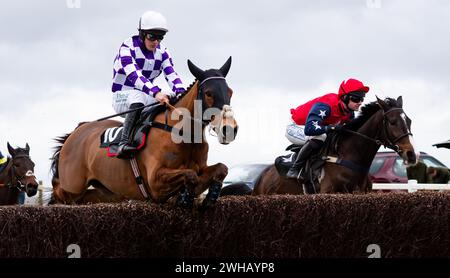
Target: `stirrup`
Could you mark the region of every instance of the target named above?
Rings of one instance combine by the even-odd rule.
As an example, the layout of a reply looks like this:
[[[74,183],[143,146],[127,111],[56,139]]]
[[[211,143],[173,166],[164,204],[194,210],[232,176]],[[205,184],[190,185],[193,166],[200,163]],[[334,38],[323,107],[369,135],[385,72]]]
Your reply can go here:
[[[286,176],[287,178],[296,179],[299,177],[300,173],[301,170],[293,169],[289,169],[289,170],[286,174]]]
[[[119,145],[119,148],[118,146],[116,157],[122,159],[127,159],[132,157],[134,149],[135,151],[136,149],[132,147],[131,147],[126,144],[122,144],[124,145]],[[126,149],[127,148],[129,149]]]

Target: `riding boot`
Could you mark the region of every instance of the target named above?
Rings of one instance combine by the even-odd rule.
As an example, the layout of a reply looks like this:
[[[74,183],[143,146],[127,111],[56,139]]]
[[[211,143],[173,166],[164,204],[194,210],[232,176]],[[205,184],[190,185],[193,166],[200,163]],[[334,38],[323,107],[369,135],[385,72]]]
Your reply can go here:
[[[314,153],[322,147],[323,143],[323,141],[315,139],[310,139],[312,140],[307,141],[303,147],[302,147],[297,156],[296,159],[291,167],[287,173],[286,176],[288,178],[298,179],[300,174],[300,171],[305,164],[308,158]]]
[[[134,125],[139,118],[142,111],[142,109],[138,109],[138,110],[128,113],[125,120],[122,131],[121,139],[120,139],[117,153],[116,158],[129,158],[131,153],[136,149],[130,145],[132,138],[132,133]],[[130,109],[136,109],[145,106],[141,103],[134,103],[130,105]]]

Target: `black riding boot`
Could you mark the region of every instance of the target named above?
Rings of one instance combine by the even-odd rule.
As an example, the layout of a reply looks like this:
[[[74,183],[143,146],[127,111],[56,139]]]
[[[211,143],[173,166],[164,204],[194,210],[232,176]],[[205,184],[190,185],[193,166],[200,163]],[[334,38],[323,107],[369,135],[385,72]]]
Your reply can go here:
[[[117,158],[129,158],[130,154],[136,149],[128,144],[132,143],[131,142],[131,135],[134,125],[139,118],[142,111],[142,109],[138,109],[138,110],[128,113],[125,119],[124,123],[121,137],[117,153]],[[130,105],[130,109],[136,109],[145,106],[141,103],[134,103]]]
[[[298,179],[299,177],[301,168],[304,166],[308,158],[314,153],[322,147],[323,143],[323,141],[315,139],[308,140],[299,152],[295,161],[287,173],[286,176],[288,178]]]

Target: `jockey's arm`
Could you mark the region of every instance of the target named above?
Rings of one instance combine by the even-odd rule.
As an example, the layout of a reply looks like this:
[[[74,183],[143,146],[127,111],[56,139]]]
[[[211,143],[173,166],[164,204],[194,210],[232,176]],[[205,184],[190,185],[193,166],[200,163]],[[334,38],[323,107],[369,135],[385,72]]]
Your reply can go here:
[[[329,105],[322,103],[317,103],[312,106],[312,107],[308,115],[306,120],[304,132],[306,136],[313,136],[320,135],[326,132],[326,127],[323,122],[324,122],[324,120],[328,118],[331,112],[331,109]]]
[[[146,78],[142,73],[142,69],[140,69],[131,53],[130,49],[127,45],[123,44],[120,49],[119,53],[119,57],[121,65],[125,72],[127,79],[134,85],[135,89],[139,90],[147,94],[151,94],[154,98],[161,90],[158,86],[153,85],[151,81]]]
[[[174,69],[174,67],[171,56],[167,49],[168,48],[166,48],[162,56],[162,69],[165,76],[165,78],[168,84],[171,89],[175,94],[183,92],[186,90],[181,80],[181,79],[177,73]]]

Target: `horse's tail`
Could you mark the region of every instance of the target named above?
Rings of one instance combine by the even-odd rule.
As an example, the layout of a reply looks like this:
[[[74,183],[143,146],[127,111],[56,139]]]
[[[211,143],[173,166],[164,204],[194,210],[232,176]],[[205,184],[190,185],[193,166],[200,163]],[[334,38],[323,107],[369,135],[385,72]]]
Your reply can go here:
[[[52,179],[52,186],[55,187],[55,186],[59,181],[59,174],[58,167],[60,152],[62,148],[62,147],[67,139],[71,134],[72,133],[69,133],[58,137],[54,139],[57,143],[57,146],[54,147],[54,152],[51,159],[51,171],[53,176]]]
[[[58,171],[59,158],[61,150],[64,144],[68,138],[73,132],[66,134],[58,137],[54,139],[57,143],[57,146],[54,147],[54,152],[51,159],[51,169],[50,167],[52,174],[52,186],[54,187],[58,185],[59,183],[59,169]],[[75,129],[75,130],[82,125],[87,122],[81,122]]]

